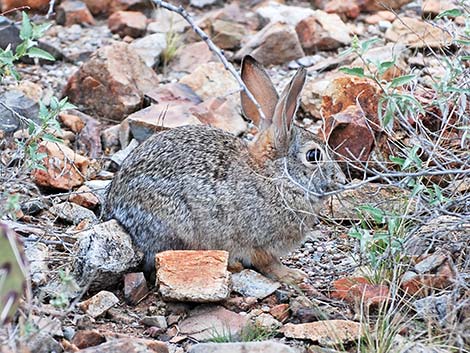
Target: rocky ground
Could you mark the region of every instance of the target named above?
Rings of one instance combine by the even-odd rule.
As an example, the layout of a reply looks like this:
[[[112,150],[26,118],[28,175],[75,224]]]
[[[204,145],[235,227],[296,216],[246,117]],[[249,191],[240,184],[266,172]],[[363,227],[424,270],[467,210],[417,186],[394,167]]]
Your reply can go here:
[[[56,57],[56,61],[17,62],[20,81],[5,75],[0,86],[0,214],[6,235],[12,230],[23,240],[31,279],[31,289],[11,322],[0,328],[1,352],[360,352],[470,352],[470,255],[470,215],[468,155],[468,58],[454,67],[455,58],[468,57],[468,4],[449,1],[386,1],[386,10],[373,1],[250,1],[242,2],[192,1],[183,4],[200,26],[238,69],[241,57],[249,53],[265,66],[279,91],[300,66],[307,67],[308,75],[296,123],[322,136],[329,135],[329,145],[337,152],[352,187],[327,201],[318,227],[311,232],[301,247],[282,262],[309,275],[298,287],[277,283],[249,270],[230,275],[227,269],[227,253],[220,251],[188,253],[172,252],[158,254],[157,286],[138,271],[141,255],[116,221],[102,221],[103,191],[130,150],[155,132],[188,124],[210,124],[250,140],[257,130],[241,116],[238,83],[180,15],[156,7],[146,1],[123,1],[65,0],[56,5],[52,18],[45,19],[48,1],[24,2],[0,0],[2,12],[23,3],[34,8],[29,15],[33,23],[53,22],[38,45]],[[407,112],[391,132],[383,128],[378,109],[380,96],[398,87],[392,94],[412,95],[425,109]],[[39,102],[47,106],[65,95],[77,107],[59,112],[60,129],[38,118]],[[403,163],[418,163],[409,150],[416,144],[423,149],[417,175],[404,175],[389,165],[392,156],[403,155]],[[17,26],[7,21],[19,19],[15,10],[0,21],[0,47],[19,42]],[[415,191],[409,179],[424,175],[424,191]],[[43,127],[37,135],[26,128],[30,119]],[[441,12],[458,8],[462,11],[439,18]],[[62,142],[47,142],[44,134],[52,134]],[[0,262],[9,255],[6,246],[0,250]],[[410,72],[417,78],[405,81]],[[409,99],[402,106],[415,104]]]

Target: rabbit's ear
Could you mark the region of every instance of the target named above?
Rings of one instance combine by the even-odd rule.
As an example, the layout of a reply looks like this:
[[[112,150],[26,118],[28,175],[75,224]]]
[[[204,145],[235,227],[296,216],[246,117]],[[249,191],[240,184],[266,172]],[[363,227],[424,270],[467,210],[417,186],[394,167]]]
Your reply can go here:
[[[299,97],[306,79],[306,70],[301,67],[296,73],[281,95],[273,116],[271,133],[275,136],[271,136],[277,149],[287,148],[289,146],[293,121],[298,107]]]
[[[248,55],[243,58],[242,65],[241,76],[244,83],[260,105],[265,116],[265,120],[261,121],[260,115],[255,105],[242,90],[241,94],[241,102],[244,115],[254,123],[258,127],[262,130],[266,129],[270,125],[278,100],[278,94],[265,70],[261,66],[253,57]]]

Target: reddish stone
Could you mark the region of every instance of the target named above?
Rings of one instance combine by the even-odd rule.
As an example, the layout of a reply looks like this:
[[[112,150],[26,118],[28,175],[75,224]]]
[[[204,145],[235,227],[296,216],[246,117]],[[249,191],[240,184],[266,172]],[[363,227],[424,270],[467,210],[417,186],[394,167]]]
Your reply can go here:
[[[81,185],[84,181],[89,163],[88,159],[76,153],[68,147],[62,144],[49,142],[42,142],[37,152],[46,154],[43,165],[47,169],[36,169],[31,173],[37,185],[44,187],[50,187],[62,190],[69,190],[74,187]]]
[[[112,14],[108,19],[108,26],[112,33],[118,33],[122,38],[128,36],[135,38],[143,36],[145,33],[147,25],[147,19],[145,15],[140,12],[134,11],[119,11]]]
[[[164,299],[184,301],[203,302],[211,302],[224,300],[230,295],[230,275],[227,270],[228,258],[228,254],[226,251],[212,250],[189,250],[181,251],[167,251],[156,254],[156,275],[160,293]]]
[[[290,315],[290,311],[289,304],[279,304],[275,306],[270,309],[270,314],[276,319],[281,322],[282,322],[286,321],[289,317]]]
[[[402,278],[401,288],[410,295],[419,295],[421,296],[426,295],[436,289],[444,289],[450,286],[455,281],[455,275],[450,265],[446,260],[437,270],[436,274],[426,274],[420,275],[413,272],[406,272]]]
[[[25,6],[29,7],[32,10],[46,11],[48,10],[50,1],[48,0],[0,0],[0,10],[4,12],[13,9]]]
[[[100,202],[98,198],[91,192],[91,189],[84,185],[83,185],[74,193],[69,197],[69,201],[89,209],[94,209]]]
[[[347,301],[354,303],[363,303],[367,306],[378,306],[388,301],[389,299],[389,288],[385,285],[380,285],[366,284],[363,283],[352,286],[348,293]]]
[[[396,19],[396,15],[393,12],[389,11],[379,11],[375,13],[367,17],[366,16],[365,22],[369,24],[377,24],[381,21],[387,21],[392,22]]]
[[[345,18],[354,19],[358,17],[360,13],[360,8],[356,1],[352,0],[332,0],[325,4],[324,10],[328,13],[334,13],[340,16],[344,20]]]
[[[145,93],[158,85],[158,77],[152,69],[146,66],[140,57],[125,43],[118,42],[101,48],[71,76],[65,89],[65,93],[72,103],[85,106],[96,116],[102,116],[114,120],[121,120],[131,113],[140,109],[142,105]]]
[[[96,346],[106,341],[106,339],[101,333],[96,330],[83,330],[77,332],[73,337],[71,343],[80,349],[84,349],[84,348]]]
[[[57,8],[56,13],[56,23],[66,26],[70,26],[74,24],[87,24],[92,25],[95,23],[94,19],[92,15],[85,4],[81,1],[77,0],[66,0],[61,3]]]
[[[60,113],[59,115],[59,119],[63,126],[67,127],[69,129],[75,133],[79,133],[85,126],[85,124],[81,118],[76,115],[72,114],[64,113]]]
[[[138,303],[147,295],[149,291],[145,277],[143,273],[139,272],[140,273],[129,273],[124,276],[124,296],[127,302],[132,305],[136,305]]]
[[[368,284],[371,282],[364,277],[344,277],[346,278],[341,278],[333,282],[333,286],[334,290],[330,294],[331,297],[337,299],[345,300],[348,298],[348,294],[352,287],[359,284]]]

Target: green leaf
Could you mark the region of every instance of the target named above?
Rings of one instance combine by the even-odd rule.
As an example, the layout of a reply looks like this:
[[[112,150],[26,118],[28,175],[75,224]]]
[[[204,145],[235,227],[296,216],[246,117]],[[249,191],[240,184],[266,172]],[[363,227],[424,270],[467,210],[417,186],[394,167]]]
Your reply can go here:
[[[367,212],[374,220],[377,223],[383,223],[384,221],[384,216],[385,216],[384,212],[380,209],[376,207],[374,207],[370,205],[362,205],[358,207],[359,210]]]
[[[27,56],[31,58],[38,58],[47,60],[51,61],[55,61],[55,58],[49,53],[41,49],[36,47],[33,47],[29,49],[27,53]]]
[[[42,37],[45,33],[51,26],[53,24],[49,23],[42,23],[44,24],[36,25],[33,24],[33,32],[32,36],[34,39],[38,39]]]
[[[63,140],[51,134],[47,133],[45,133],[42,137],[44,141],[56,143],[63,143]]]
[[[401,167],[402,167],[405,161],[405,159],[401,157],[391,156],[389,156],[390,161],[392,161],[392,162],[397,164]]]
[[[395,62],[393,61],[387,61],[379,63],[377,67],[380,74],[382,74],[390,68],[394,66],[395,64]]]
[[[462,15],[462,11],[460,9],[456,8],[452,9],[446,10],[436,16],[436,19],[439,19],[445,17],[457,17]]]
[[[365,77],[364,68],[360,67],[356,67],[352,68],[342,67],[344,68],[340,68],[340,71],[347,74],[359,77]]]
[[[458,39],[460,40],[455,40],[455,42],[461,45],[465,46],[469,46],[470,44],[470,40],[464,40]]]
[[[392,80],[389,87],[394,88],[407,84],[416,78],[416,75],[402,75],[404,76],[397,77]]]
[[[22,23],[20,31],[20,38],[23,40],[27,40],[32,38],[33,30],[31,23],[27,14],[23,11],[22,14]]]
[[[380,41],[381,40],[377,37],[376,37],[363,41],[360,45],[363,53],[364,53],[368,51],[372,45]]]

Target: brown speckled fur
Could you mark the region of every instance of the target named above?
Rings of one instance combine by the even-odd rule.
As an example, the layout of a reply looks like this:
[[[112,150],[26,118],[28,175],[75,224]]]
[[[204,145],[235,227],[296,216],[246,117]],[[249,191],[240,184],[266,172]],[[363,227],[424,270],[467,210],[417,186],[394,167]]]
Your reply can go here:
[[[310,132],[294,126],[288,125],[289,133],[284,145],[275,140],[279,135],[277,130],[265,128],[251,145],[223,130],[207,126],[184,126],[153,135],[134,150],[124,162],[109,188],[105,209],[108,218],[115,218],[127,229],[136,245],[145,252],[146,271],[153,271],[155,253],[171,249],[221,249],[229,251],[231,264],[242,263],[246,266],[252,266],[272,277],[288,281],[301,279],[299,274],[282,266],[278,257],[289,252],[302,241],[306,230],[311,229],[317,221],[315,216],[322,204],[320,197],[309,192],[321,193],[333,186],[341,173],[336,163],[329,159],[323,144]],[[318,163],[304,163],[299,159],[305,146],[313,144],[323,150],[323,160]],[[296,106],[299,90],[294,98]]]

